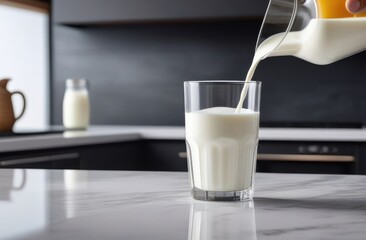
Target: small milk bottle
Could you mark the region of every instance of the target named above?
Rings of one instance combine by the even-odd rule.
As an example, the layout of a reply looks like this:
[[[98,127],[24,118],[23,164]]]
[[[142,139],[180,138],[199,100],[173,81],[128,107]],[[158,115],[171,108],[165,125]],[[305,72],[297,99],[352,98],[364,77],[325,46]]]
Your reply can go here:
[[[63,102],[63,124],[65,128],[70,129],[85,129],[89,126],[90,116],[89,96],[87,88],[87,79],[66,79],[66,88],[64,97]]]

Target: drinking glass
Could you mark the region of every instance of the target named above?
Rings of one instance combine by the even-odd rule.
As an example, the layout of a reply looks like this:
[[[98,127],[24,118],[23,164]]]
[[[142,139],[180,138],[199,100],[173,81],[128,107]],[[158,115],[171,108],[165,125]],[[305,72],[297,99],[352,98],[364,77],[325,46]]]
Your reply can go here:
[[[187,150],[187,157],[189,172],[192,197],[199,200],[220,200],[224,201],[237,200],[250,200],[253,196],[253,177],[255,172],[258,140],[259,118],[261,83],[254,81],[247,82],[241,81],[189,81],[184,83],[186,140]],[[245,100],[239,113],[235,113],[240,97],[243,88],[247,91]]]

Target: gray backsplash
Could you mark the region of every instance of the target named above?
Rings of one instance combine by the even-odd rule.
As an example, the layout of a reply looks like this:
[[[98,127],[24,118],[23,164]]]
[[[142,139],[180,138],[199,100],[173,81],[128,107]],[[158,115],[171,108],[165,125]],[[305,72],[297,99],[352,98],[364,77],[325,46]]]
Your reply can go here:
[[[61,123],[64,82],[66,78],[86,77],[90,82],[90,89],[92,124],[167,125],[184,125],[183,90],[183,81],[190,80],[231,79],[243,79],[252,58],[260,21],[256,20],[239,21],[209,22],[137,24],[124,24],[112,26],[92,26],[79,28],[54,24],[53,33],[52,123],[57,124]],[[365,74],[366,54],[362,53],[352,57],[327,66],[317,66],[292,57],[269,58],[261,63],[254,78],[263,82],[261,117],[262,122],[366,122],[366,78]]]

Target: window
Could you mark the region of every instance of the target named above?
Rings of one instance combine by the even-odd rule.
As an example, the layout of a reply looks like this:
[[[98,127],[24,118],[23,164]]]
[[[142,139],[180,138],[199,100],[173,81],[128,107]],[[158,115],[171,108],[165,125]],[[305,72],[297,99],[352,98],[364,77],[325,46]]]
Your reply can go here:
[[[0,79],[7,78],[11,79],[8,85],[9,92],[20,91],[24,93],[27,103],[26,110],[22,118],[17,121],[15,125],[15,129],[37,129],[45,127],[49,124],[49,72],[48,18],[48,14],[45,12],[11,6],[3,5],[0,2]],[[19,96],[13,96],[13,104],[16,117],[20,113],[22,106],[22,102]]]

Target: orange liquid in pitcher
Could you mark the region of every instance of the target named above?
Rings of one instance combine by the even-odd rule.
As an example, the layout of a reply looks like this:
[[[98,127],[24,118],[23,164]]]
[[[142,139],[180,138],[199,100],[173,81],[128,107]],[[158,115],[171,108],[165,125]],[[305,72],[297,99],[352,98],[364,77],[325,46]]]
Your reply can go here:
[[[345,0],[317,0],[317,2],[319,13],[319,17],[322,18],[339,18],[360,17],[366,17],[366,12],[358,14],[352,14],[347,11],[345,4]]]

